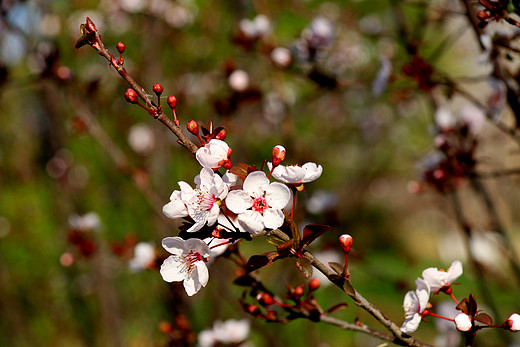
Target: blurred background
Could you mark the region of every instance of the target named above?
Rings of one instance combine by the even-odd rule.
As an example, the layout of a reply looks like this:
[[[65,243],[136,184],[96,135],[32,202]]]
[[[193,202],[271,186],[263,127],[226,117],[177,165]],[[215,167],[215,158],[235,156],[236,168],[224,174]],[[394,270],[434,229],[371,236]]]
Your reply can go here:
[[[465,271],[453,293],[460,299],[472,293],[481,301],[479,278],[486,277],[499,324],[520,307],[517,282],[513,278],[492,214],[470,184],[457,176],[447,184],[434,172],[435,185],[427,171],[439,164],[438,130],[455,129],[461,124],[470,128],[471,155],[480,171],[493,172],[518,167],[518,143],[485,119],[483,113],[443,83],[431,82],[431,68],[435,76],[448,76],[493,110],[502,123],[513,128],[514,118],[504,106],[503,85],[490,77],[490,64],[482,53],[460,2],[440,1],[316,1],[91,0],[0,1],[0,346],[174,346],[171,334],[184,334],[191,345],[197,344],[197,334],[218,319],[250,319],[249,346],[377,346],[381,340],[302,319],[281,325],[253,319],[243,312],[238,299],[248,296],[245,288],[233,284],[235,264],[220,258],[210,266],[210,283],[196,295],[188,298],[179,284],[168,285],[139,255],[167,256],[160,246],[161,238],[178,234],[178,223],[163,217],[161,209],[180,180],[191,183],[200,170],[190,153],[177,144],[175,136],[143,110],[125,101],[126,84],[91,47],[74,48],[87,15],[93,20],[105,44],[117,58],[116,42],[125,42],[124,66],[149,93],[154,82],[164,85],[163,105],[168,94],[178,97],[177,115],[183,126],[191,119],[226,127],[234,164],[243,162],[260,167],[274,145],[281,144],[287,149],[286,164],[301,164],[310,161],[323,165],[323,174],[299,196],[295,217],[299,224],[320,223],[334,227],[310,248],[322,261],[342,261],[336,239],[345,232],[354,236],[350,275],[355,288],[398,324],[403,322],[402,300],[407,290],[415,290],[415,280],[427,266],[447,269],[455,258],[464,261]],[[512,174],[482,180],[513,247],[519,246],[518,179]],[[315,296],[324,308],[346,301],[350,307],[333,315],[351,322],[357,319],[379,330],[375,321],[351,302],[340,290],[323,282]],[[291,286],[307,283],[289,259],[259,271],[269,288],[283,297],[288,282]],[[438,346],[459,346],[458,334],[430,317],[413,336]],[[467,243],[454,209],[458,202],[473,231],[470,242],[480,275],[468,259]],[[505,338],[492,329],[478,334],[477,346],[502,346],[515,342],[511,333]],[[247,256],[274,249],[263,240],[242,243],[241,248]],[[430,299],[439,307],[450,298],[441,295]],[[491,23],[487,31],[512,29]]]

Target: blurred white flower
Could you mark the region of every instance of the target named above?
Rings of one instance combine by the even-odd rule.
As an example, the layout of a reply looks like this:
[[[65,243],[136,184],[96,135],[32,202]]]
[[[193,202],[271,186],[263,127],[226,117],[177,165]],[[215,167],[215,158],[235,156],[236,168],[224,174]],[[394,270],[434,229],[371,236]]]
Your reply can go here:
[[[162,245],[166,250],[172,254],[162,264],[160,270],[160,274],[166,282],[182,281],[187,294],[191,296],[198,292],[202,287],[206,286],[209,279],[209,273],[205,263],[209,260],[210,254],[210,250],[206,243],[199,239],[194,239],[184,240],[179,237],[167,237],[162,240]]]
[[[155,247],[151,243],[143,242],[139,242],[134,248],[134,257],[129,260],[129,268],[133,271],[138,271],[146,269],[155,259]]]
[[[128,12],[132,13],[141,12],[144,8],[146,6],[147,2],[146,0],[119,0],[119,3],[122,9]]]
[[[460,345],[461,336],[452,322],[444,319],[435,319],[435,325],[439,333],[436,337],[435,342],[435,346],[446,347],[456,347]],[[454,302],[450,301],[443,301],[435,306],[436,310],[436,314],[447,318],[452,319],[457,316],[460,311],[456,310],[456,306]]]
[[[93,212],[90,212],[81,216],[77,214],[73,214],[69,215],[68,220],[70,227],[73,229],[81,231],[96,231],[100,229],[101,225],[101,221],[97,213]]]
[[[231,89],[240,92],[244,91],[248,88],[249,84],[249,76],[247,72],[243,70],[237,69],[238,70],[234,70],[229,76],[228,79],[228,83]]]
[[[336,206],[338,199],[337,193],[323,190],[315,190],[308,200],[305,201],[305,206],[308,212],[315,214],[319,214],[324,212],[330,210]]]
[[[211,347],[220,343],[223,344],[240,344],[246,340],[250,331],[250,325],[249,321],[245,319],[241,320],[235,320],[231,319],[223,322],[219,320],[215,322],[212,329],[206,329],[200,332],[198,336],[198,347]]]
[[[152,131],[149,126],[142,124],[138,124],[131,127],[128,134],[128,142],[131,148],[136,152],[142,154],[146,154],[150,152],[154,149],[155,143],[154,135]]]
[[[292,60],[292,56],[291,52],[288,48],[282,47],[277,47],[271,51],[270,56],[271,59],[275,65],[281,68],[286,68],[291,64]]]

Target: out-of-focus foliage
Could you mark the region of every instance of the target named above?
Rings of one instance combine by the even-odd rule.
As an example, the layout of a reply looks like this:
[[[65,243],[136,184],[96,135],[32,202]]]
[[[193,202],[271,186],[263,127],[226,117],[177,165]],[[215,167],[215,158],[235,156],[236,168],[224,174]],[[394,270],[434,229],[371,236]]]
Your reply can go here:
[[[187,298],[181,286],[164,283],[157,271],[130,271],[128,264],[136,241],[152,242],[161,256],[160,239],[178,234],[177,225],[163,216],[161,210],[180,179],[190,183],[200,169],[189,153],[178,145],[172,133],[122,97],[128,85],[90,48],[73,49],[86,17],[91,17],[113,55],[117,41],[125,42],[125,67],[149,93],[154,82],[164,85],[164,97],[173,93],[178,99],[177,113],[182,125],[193,119],[227,127],[233,163],[246,162],[260,167],[274,145],[283,144],[287,150],[287,164],[315,161],[324,167],[322,178],[306,186],[298,201],[295,220],[334,226],[314,247],[319,258],[339,250],[335,240],[346,231],[356,239],[350,262],[351,278],[357,289],[397,323],[402,322],[402,299],[424,268],[431,266],[446,268],[452,260],[466,257],[448,201],[430,190],[421,195],[409,194],[409,182],[419,177],[421,158],[434,147],[433,103],[401,69],[413,59],[399,30],[402,20],[413,35],[409,40],[421,42],[420,50],[438,70],[456,77],[482,76],[488,67],[479,63],[477,44],[459,7],[450,1],[249,1],[155,0],[81,1],[77,0],[1,1],[0,45],[0,344],[7,346],[167,346],[169,337],[159,329],[161,321],[173,323],[183,313],[195,333],[211,326],[216,319],[245,318],[238,301],[244,289],[233,284],[233,264],[224,258],[211,265],[209,285],[194,297]],[[251,342],[258,346],[375,345],[373,338],[298,319],[286,325],[271,324],[252,320]],[[518,160],[512,143],[488,123],[480,134],[476,157],[483,166],[512,167]],[[517,286],[508,280],[508,270],[492,251],[483,250],[487,274],[495,278],[491,290],[504,317],[518,308]],[[514,178],[500,178],[489,185],[511,232],[518,234],[517,192]],[[260,272],[273,289],[284,293],[286,281],[295,286],[306,281],[290,262],[280,262]],[[315,295],[324,308],[346,300],[351,307],[336,314],[349,321],[374,322],[334,287],[323,287]],[[96,212],[102,226],[80,233],[71,222],[71,216]],[[469,195],[465,201],[466,214],[483,233],[491,226],[480,214],[481,207]],[[454,295],[477,293],[476,278],[469,265]],[[433,343],[438,332],[432,319],[415,333],[418,338]],[[241,245],[247,255],[271,250],[258,240]],[[485,82],[467,84],[475,94],[489,90]],[[493,345],[496,332],[482,333],[481,345]],[[288,48],[275,57],[271,54],[276,47]],[[437,97],[449,103],[440,90]]]

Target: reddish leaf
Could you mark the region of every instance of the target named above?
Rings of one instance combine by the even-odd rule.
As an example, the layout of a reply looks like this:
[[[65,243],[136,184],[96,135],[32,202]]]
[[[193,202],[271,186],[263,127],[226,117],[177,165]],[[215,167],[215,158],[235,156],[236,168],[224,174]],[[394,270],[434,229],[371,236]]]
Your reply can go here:
[[[280,257],[286,257],[290,255],[290,250],[291,250],[294,243],[294,239],[291,239],[277,246],[278,254],[279,252]]]
[[[492,325],[493,323],[492,318],[488,315],[485,313],[480,313],[476,315],[475,315],[473,319],[476,321],[477,321],[486,325]]]
[[[328,264],[336,273],[340,275],[343,274],[344,270],[344,266],[338,263],[334,262],[329,262]]]
[[[315,224],[312,224],[305,226],[303,230],[303,237],[300,246],[300,250],[303,250],[304,247],[312,242],[317,238],[327,231],[331,230],[332,228],[331,226],[325,225]]]
[[[268,252],[261,255],[254,255],[250,257],[247,263],[246,268],[246,272],[249,273],[269,265],[273,263],[279,256],[278,252]]]
[[[248,165],[244,163],[240,163],[235,165],[228,171],[238,176],[242,181],[244,181],[248,174],[254,171],[257,171],[256,167]]]

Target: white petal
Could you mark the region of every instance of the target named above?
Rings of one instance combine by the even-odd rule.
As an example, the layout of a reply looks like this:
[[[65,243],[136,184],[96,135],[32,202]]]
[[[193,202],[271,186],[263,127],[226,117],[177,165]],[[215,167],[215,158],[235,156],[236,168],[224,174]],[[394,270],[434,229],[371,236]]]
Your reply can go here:
[[[276,229],[283,225],[284,217],[284,216],[280,209],[269,209],[264,212],[263,218],[263,222],[266,228],[272,229]]]
[[[222,159],[212,156],[207,148],[202,147],[197,150],[196,154],[196,158],[200,165],[206,168],[215,169],[219,167],[218,163],[222,160]]]
[[[197,238],[192,238],[185,241],[185,246],[188,250],[199,254],[204,257],[209,257],[210,253],[210,250],[207,244],[203,241]]]
[[[263,217],[260,213],[255,211],[249,210],[243,213],[239,214],[237,219],[241,226],[248,232],[252,234],[256,234],[264,230]]]
[[[249,194],[249,195],[257,197],[261,195],[265,191],[269,184],[269,180],[266,175],[263,171],[256,171],[249,174],[244,181],[243,190]]]
[[[225,201],[228,208],[234,213],[239,214],[245,212],[247,209],[252,207],[252,200],[249,194],[248,194],[242,190],[235,190],[230,192],[227,196]]]
[[[167,237],[162,240],[162,244],[163,248],[172,254],[177,255],[181,255],[187,253],[186,251],[185,242],[182,238],[178,237]]]
[[[209,187],[211,187],[213,182],[214,174],[213,170],[212,170],[208,168],[203,168],[200,172],[199,178],[200,180],[200,186]]]
[[[462,264],[459,260],[453,262],[447,272],[448,275],[446,279],[448,283],[448,284],[452,284],[456,279],[462,275],[463,271]]]
[[[185,279],[186,273],[183,269],[184,269],[184,265],[178,256],[170,256],[166,259],[165,259],[160,269],[160,273],[164,281],[169,282],[177,281],[181,281]]]
[[[301,167],[305,170],[305,175],[302,181],[306,183],[306,182],[310,182],[315,180],[321,176],[322,172],[322,166],[311,162],[309,162],[305,164]]]
[[[195,266],[191,273],[184,281],[184,287],[188,296],[191,296],[197,293],[201,288],[207,284],[209,277],[209,273],[206,266],[203,262],[199,261],[194,264]]]
[[[406,319],[400,329],[403,333],[409,334],[415,332],[417,329],[421,321],[421,317],[418,313],[409,318],[411,319]]]
[[[188,211],[183,201],[181,200],[173,200],[175,201],[170,201],[170,202],[163,206],[162,210],[163,214],[169,218],[174,219],[180,218],[188,216]]]
[[[291,198],[291,193],[289,188],[285,184],[274,182],[269,185],[266,190],[266,199],[268,204],[273,208],[277,209],[281,209],[285,207]]]

